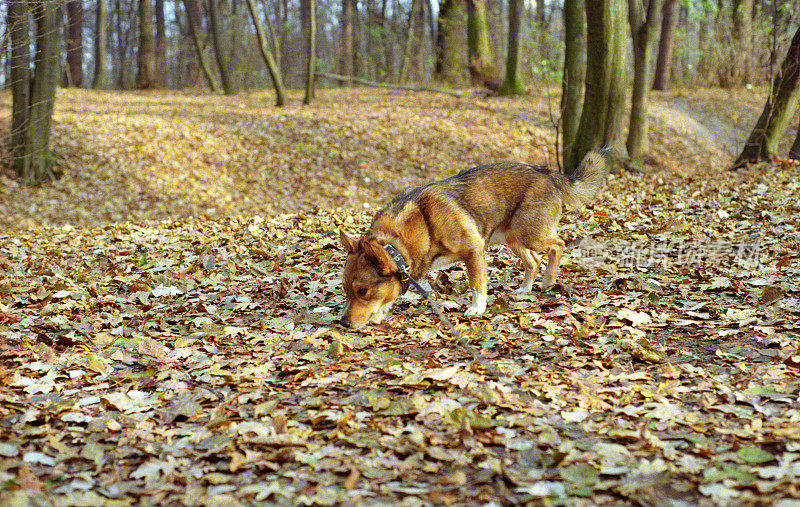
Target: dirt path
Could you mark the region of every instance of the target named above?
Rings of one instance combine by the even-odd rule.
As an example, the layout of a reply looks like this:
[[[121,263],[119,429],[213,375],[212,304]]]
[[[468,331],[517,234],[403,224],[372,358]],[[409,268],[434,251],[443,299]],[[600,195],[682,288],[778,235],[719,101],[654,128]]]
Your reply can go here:
[[[741,124],[737,124],[722,116],[695,104],[683,97],[656,96],[650,106],[650,114],[654,124],[669,128],[684,134],[709,151],[716,150],[735,157],[749,132]]]

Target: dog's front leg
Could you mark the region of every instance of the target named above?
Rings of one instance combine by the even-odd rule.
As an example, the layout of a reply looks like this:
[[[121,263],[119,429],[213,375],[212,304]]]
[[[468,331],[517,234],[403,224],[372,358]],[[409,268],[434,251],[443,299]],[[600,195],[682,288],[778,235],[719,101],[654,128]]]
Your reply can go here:
[[[470,305],[466,310],[465,315],[480,315],[484,313],[487,303],[487,266],[483,250],[477,252],[473,251],[465,261],[472,295],[472,300]]]

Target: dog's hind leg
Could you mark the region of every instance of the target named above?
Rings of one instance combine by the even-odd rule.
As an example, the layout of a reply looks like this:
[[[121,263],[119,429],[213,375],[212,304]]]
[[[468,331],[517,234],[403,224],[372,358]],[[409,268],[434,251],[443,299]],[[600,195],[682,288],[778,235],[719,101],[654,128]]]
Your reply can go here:
[[[521,286],[517,289],[512,293],[527,293],[531,292],[535,278],[538,273],[541,262],[541,258],[532,250],[516,243],[509,243],[508,246],[521,260],[524,268],[524,280]]]
[[[541,285],[542,289],[544,290],[548,289],[554,285],[558,271],[562,255],[565,248],[565,244],[564,241],[557,237],[542,241],[548,256],[547,266],[543,275]]]

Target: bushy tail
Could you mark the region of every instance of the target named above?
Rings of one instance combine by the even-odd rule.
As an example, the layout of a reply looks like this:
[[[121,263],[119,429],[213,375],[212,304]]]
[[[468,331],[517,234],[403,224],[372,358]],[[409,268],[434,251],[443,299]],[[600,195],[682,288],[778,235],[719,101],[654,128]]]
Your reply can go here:
[[[579,208],[593,199],[602,185],[609,171],[608,159],[611,154],[611,148],[607,147],[600,150],[594,150],[587,153],[580,164],[572,174],[563,178],[563,184],[558,185],[562,195],[565,205],[570,208]]]

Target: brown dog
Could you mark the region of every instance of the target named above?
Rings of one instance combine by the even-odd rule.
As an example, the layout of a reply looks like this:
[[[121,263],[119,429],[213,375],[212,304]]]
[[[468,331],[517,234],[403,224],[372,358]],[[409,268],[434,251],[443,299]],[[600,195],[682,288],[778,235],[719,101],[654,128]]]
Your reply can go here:
[[[607,176],[607,150],[589,152],[570,177],[544,168],[516,163],[499,163],[466,169],[447,179],[418,187],[396,197],[376,215],[368,231],[356,242],[340,230],[340,239],[348,255],[344,270],[343,283],[347,301],[340,323],[344,327],[360,328],[369,322],[379,322],[385,318],[391,305],[407,286],[397,264],[387,250],[387,245],[401,254],[413,278],[417,279],[430,271],[462,260],[466,265],[472,297],[466,315],[479,315],[485,311],[487,300],[487,267],[484,250],[491,244],[506,244],[522,261],[525,273],[523,284],[516,292],[530,292],[541,261],[536,252],[546,252],[548,260],[541,284],[544,290],[554,284],[565,243],[558,237],[557,228],[563,205],[576,209],[593,198]]]

